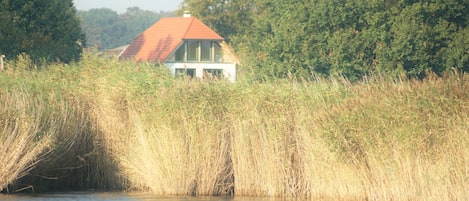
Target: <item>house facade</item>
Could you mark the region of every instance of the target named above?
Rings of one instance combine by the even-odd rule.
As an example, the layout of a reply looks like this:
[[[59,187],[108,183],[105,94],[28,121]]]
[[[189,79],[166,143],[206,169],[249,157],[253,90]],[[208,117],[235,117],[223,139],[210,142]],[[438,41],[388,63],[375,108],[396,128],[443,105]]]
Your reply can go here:
[[[224,41],[224,39],[207,26],[197,19],[185,13],[183,17],[163,18],[134,39],[132,43],[119,55],[119,59],[129,59],[137,61],[154,62],[164,64],[174,76],[189,76],[194,78],[209,79],[227,79],[233,83],[236,79],[236,66],[238,62],[232,50]]]

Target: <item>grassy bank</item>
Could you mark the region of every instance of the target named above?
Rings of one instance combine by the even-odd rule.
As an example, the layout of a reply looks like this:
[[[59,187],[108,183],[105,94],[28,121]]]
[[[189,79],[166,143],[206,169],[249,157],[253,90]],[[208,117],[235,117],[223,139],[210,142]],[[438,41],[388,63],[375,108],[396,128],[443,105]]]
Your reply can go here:
[[[165,70],[148,64],[121,63],[94,57],[86,57],[82,62],[68,66],[52,65],[46,70],[23,70],[32,66],[27,59],[9,65],[7,71],[0,74],[0,133],[1,143],[0,170],[0,187],[4,191],[31,190],[40,191],[69,190],[123,190],[148,191],[158,194],[185,195],[227,195],[272,196],[292,198],[372,200],[469,200],[469,90],[468,75],[453,74],[440,78],[432,76],[422,81],[373,79],[353,84],[339,80],[320,80],[313,82],[297,82],[282,80],[265,83],[253,83],[241,80],[233,84],[222,82],[212,83],[171,78]]]

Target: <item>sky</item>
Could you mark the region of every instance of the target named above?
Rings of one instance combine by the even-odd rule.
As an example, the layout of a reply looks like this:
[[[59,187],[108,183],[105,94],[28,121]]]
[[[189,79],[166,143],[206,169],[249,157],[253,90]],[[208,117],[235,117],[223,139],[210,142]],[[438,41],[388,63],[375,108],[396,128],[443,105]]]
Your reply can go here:
[[[143,10],[150,10],[155,12],[164,11],[172,11],[177,10],[179,6],[183,0],[73,0],[74,3],[78,10],[85,11],[94,8],[109,8],[120,13],[124,13],[128,7],[138,7]]]

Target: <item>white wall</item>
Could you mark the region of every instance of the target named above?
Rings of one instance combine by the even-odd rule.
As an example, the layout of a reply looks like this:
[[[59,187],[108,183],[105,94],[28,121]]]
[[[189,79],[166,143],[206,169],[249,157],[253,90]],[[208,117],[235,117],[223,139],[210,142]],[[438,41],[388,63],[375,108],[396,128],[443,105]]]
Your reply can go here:
[[[194,75],[198,78],[203,78],[203,70],[206,69],[222,69],[224,77],[230,81],[231,82],[235,82],[236,78],[236,64],[232,63],[165,63],[165,64],[170,70],[173,75],[175,75],[176,68],[180,68],[184,69],[185,68],[196,69],[196,75]]]

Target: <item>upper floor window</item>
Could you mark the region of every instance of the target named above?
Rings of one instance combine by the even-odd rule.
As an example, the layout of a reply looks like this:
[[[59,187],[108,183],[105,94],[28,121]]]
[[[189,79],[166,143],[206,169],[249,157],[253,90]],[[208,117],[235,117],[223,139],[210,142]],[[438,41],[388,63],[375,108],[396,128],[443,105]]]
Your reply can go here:
[[[186,40],[184,44],[179,47],[175,54],[175,60],[181,62],[221,62],[222,58],[221,49],[219,43],[216,41],[212,41],[204,40],[200,41],[196,40]]]

